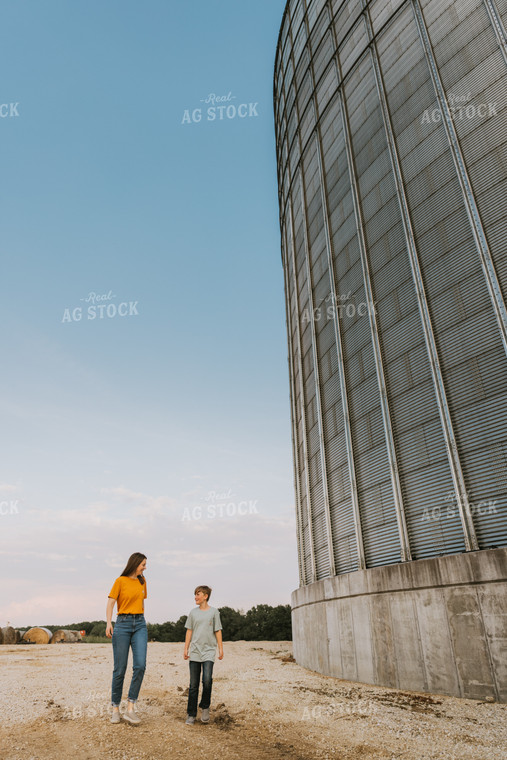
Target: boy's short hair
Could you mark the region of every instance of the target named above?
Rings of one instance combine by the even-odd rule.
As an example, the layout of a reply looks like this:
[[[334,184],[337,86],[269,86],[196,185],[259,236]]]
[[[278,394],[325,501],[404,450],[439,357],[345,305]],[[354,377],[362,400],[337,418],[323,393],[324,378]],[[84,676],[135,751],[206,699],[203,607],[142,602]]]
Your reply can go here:
[[[195,594],[200,591],[207,595],[208,601],[210,597],[212,590],[209,586],[203,585],[201,585],[195,588],[194,594]]]

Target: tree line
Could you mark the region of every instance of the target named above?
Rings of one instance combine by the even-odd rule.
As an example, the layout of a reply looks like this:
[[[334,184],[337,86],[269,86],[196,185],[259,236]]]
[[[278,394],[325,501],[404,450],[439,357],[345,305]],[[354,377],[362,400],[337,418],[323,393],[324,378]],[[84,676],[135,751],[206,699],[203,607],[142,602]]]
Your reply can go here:
[[[292,640],[291,617],[291,605],[280,605],[273,607],[269,605],[262,604],[253,607],[245,613],[226,606],[219,609],[223,630],[223,641],[230,641],[246,640],[251,641],[283,641]],[[168,642],[183,642],[185,638],[185,624],[187,616],[183,615],[176,622],[154,623],[147,623],[149,641]],[[86,636],[105,638],[106,620],[84,621],[61,626],[45,625],[52,633],[61,628],[73,630],[85,630]]]

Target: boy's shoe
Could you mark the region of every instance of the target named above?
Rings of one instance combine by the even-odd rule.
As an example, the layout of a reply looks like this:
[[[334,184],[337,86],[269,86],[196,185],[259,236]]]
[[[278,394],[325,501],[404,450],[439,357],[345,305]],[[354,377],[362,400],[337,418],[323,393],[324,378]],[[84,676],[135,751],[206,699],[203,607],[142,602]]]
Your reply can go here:
[[[130,711],[126,710],[123,714],[123,719],[133,725],[137,725],[141,722],[140,718],[134,710]]]
[[[119,710],[114,710],[112,713],[111,719],[111,723],[119,723],[121,722],[121,718]]]
[[[208,723],[210,718],[209,709],[210,708],[205,708],[207,709],[202,709],[201,718],[201,722],[206,723]]]
[[[187,718],[185,722],[186,725],[193,725],[195,722],[195,717],[193,716],[187,715]]]

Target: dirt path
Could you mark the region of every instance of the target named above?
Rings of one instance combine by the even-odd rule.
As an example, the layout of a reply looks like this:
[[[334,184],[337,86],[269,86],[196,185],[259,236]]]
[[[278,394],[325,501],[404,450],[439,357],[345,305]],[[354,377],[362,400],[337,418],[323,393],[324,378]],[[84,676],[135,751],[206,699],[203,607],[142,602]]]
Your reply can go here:
[[[225,644],[225,660],[215,664],[211,720],[207,726],[197,721],[194,726],[185,726],[188,665],[182,659],[182,646],[178,644],[149,643],[147,671],[137,709],[143,722],[138,726],[110,724],[109,689],[111,674],[111,649],[109,645],[70,645],[0,647],[0,668],[2,687],[0,695],[0,757],[4,760],[127,760],[331,760],[395,760],[505,760],[507,743],[507,706],[385,689],[319,676],[292,663],[290,642],[237,642]]]

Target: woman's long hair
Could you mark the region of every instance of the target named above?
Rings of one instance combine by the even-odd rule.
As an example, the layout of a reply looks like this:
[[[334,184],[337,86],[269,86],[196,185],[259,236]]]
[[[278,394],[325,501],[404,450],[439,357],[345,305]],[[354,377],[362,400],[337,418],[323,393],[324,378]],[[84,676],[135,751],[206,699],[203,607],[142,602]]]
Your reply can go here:
[[[121,574],[121,576],[129,576],[133,574],[137,569],[144,559],[147,559],[145,555],[141,553],[137,552],[131,555],[124,570]],[[143,574],[137,576],[141,584],[144,585],[145,581]]]

